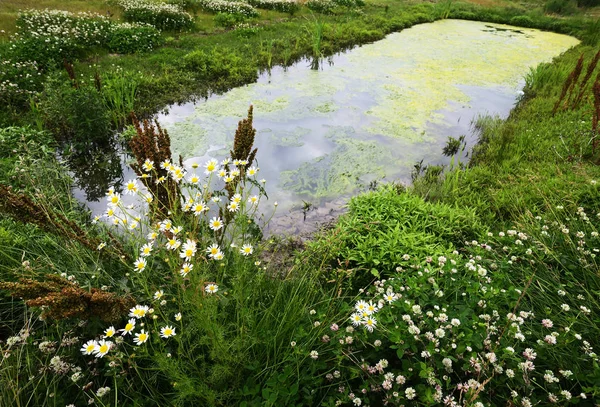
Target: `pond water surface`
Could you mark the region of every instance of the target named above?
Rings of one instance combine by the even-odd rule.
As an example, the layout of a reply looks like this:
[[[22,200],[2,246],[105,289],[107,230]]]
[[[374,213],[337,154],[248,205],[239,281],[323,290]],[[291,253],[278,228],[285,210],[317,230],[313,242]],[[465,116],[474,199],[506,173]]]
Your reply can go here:
[[[290,233],[313,229],[315,222],[323,222],[336,215],[348,197],[375,182],[396,180],[408,184],[413,165],[423,159],[425,164],[446,163],[441,151],[448,137],[466,135],[470,146],[474,142],[469,125],[480,114],[507,115],[517,99],[528,69],[551,59],[579,42],[575,39],[564,35],[500,25],[460,20],[444,20],[410,28],[375,43],[356,48],[336,56],[316,70],[310,69],[310,61],[300,62],[286,69],[277,68],[260,76],[257,82],[199,102],[170,107],[168,113],[157,118],[170,134],[174,156],[181,154],[187,164],[202,163],[211,158],[225,159],[232,144],[237,122],[245,117],[250,104],[254,105],[254,126],[257,130],[256,144],[260,177],[266,179],[270,205],[278,201],[278,213],[271,223],[271,231]],[[305,201],[317,210],[308,212],[305,223],[302,208]]]

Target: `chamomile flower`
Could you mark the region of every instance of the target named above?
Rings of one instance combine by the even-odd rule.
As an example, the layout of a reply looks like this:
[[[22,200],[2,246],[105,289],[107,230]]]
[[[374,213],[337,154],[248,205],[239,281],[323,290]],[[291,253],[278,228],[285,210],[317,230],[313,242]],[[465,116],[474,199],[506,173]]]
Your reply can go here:
[[[171,164],[169,159],[165,159],[162,163],[161,161],[160,167],[163,169],[167,169],[170,168]]]
[[[219,178],[223,178],[227,176],[227,171],[224,169],[220,169],[217,174]]]
[[[147,264],[145,258],[141,257],[134,262],[134,271],[141,272],[146,268]]]
[[[147,243],[145,244],[144,244],[140,250],[140,256],[142,257],[146,257],[150,255],[152,251],[152,244]]]
[[[80,350],[84,355],[91,355],[99,346],[97,341],[95,340],[89,340],[84,344]]]
[[[166,245],[166,248],[170,250],[175,250],[180,247],[181,243],[180,241],[175,238],[170,238],[172,239],[169,239]]]
[[[176,226],[178,227],[173,227],[169,230],[175,235],[178,235],[183,229],[183,227],[182,226]]]
[[[175,320],[177,321],[181,321],[182,317],[182,314],[181,313],[177,313],[176,315],[175,313]]]
[[[223,223],[221,219],[218,217],[213,217],[209,222],[209,227],[214,231],[216,231],[222,228],[223,227]]]
[[[363,300],[359,300],[355,305],[355,309],[360,313],[364,312],[367,310],[368,304]]]
[[[209,284],[205,287],[205,292],[209,294],[213,294],[217,292],[218,290],[218,286],[215,284],[211,284],[213,283]]]
[[[154,231],[150,231],[147,236],[147,239],[151,241],[153,241],[157,239],[158,237],[158,232]]]
[[[147,341],[149,337],[148,333],[144,330],[143,329],[138,333],[136,333],[134,338],[133,340],[135,344],[139,346],[146,342]]]
[[[171,326],[166,326],[160,329],[160,336],[164,338],[168,338],[176,335],[175,328]]]
[[[233,182],[234,178],[231,174],[227,174],[224,178],[224,182],[227,183]]]
[[[258,196],[255,195],[248,198],[248,203],[252,204],[253,205],[257,204],[259,200]]]
[[[169,219],[165,219],[159,223],[159,230],[162,231],[170,230],[173,226],[173,224],[171,220]]]
[[[222,260],[224,258],[224,254],[220,251],[211,257],[213,258],[211,259],[218,261]]]
[[[240,253],[245,256],[248,256],[252,254],[253,252],[253,246],[249,244],[244,244],[240,250]]]
[[[213,257],[218,253],[220,252],[220,248],[219,248],[218,244],[213,244],[207,248],[206,251],[208,253],[209,257]]]
[[[107,198],[108,202],[108,205],[114,207],[118,205],[121,201],[121,197],[119,193],[117,192],[116,192],[109,194]]]
[[[231,202],[235,202],[239,204],[240,203],[242,199],[241,194],[238,193],[236,194],[231,198]]]
[[[183,258],[188,261],[194,256],[197,250],[196,243],[196,242],[190,239],[188,239],[186,243],[183,246],[183,248],[180,254],[180,257]]]
[[[227,207],[230,212],[236,212],[239,208],[239,203],[235,202],[231,202]]]
[[[136,180],[135,179],[133,180],[129,180],[126,184],[126,189],[125,193],[129,194],[130,195],[135,195],[139,190],[139,186]]]
[[[350,317],[350,319],[352,323],[354,326],[358,326],[361,324],[362,320],[362,315],[359,313],[353,313]]]
[[[192,271],[193,267],[193,265],[189,263],[184,263],[180,271],[180,275],[184,277]]]
[[[385,294],[383,298],[384,298],[385,302],[386,301],[390,304],[396,300],[397,299],[397,295],[392,292],[389,292]]]
[[[234,178],[239,176],[240,175],[240,171],[238,169],[234,169],[230,171],[230,176]]]
[[[154,168],[154,163],[152,160],[148,159],[146,159],[142,166],[142,169],[143,167],[144,171],[149,172],[153,170]]]
[[[367,308],[366,311],[368,315],[370,315],[377,312],[379,309],[377,305],[372,303],[372,301],[371,301],[367,304]]]
[[[209,208],[208,207],[203,201],[201,201],[195,204],[192,209],[194,213],[194,215],[198,216],[200,215],[204,212],[208,211]]]
[[[163,290],[159,290],[155,292],[153,297],[155,300],[159,300],[164,296],[164,292]]]
[[[374,329],[377,323],[377,322],[371,315],[363,320],[363,324],[366,329],[370,332],[372,332]]]
[[[136,305],[135,307],[130,309],[130,311],[129,316],[138,319],[143,318],[147,313],[149,309],[149,307],[145,305]]]
[[[108,328],[104,331],[104,338],[108,338],[112,337],[116,334],[116,330],[115,330],[114,326],[112,326]]]
[[[197,174],[193,173],[194,174],[191,174],[188,180],[189,180],[189,183],[194,184],[198,184],[200,181],[200,179]]]
[[[219,161],[212,159],[208,161],[205,166],[205,172],[207,175],[212,173],[218,170],[218,162]]]
[[[125,336],[131,333],[135,328],[136,324],[136,320],[132,318],[133,319],[129,319],[128,322],[125,326],[121,331],[121,335],[124,336]]]
[[[256,175],[259,169],[255,167],[250,167],[249,169],[248,167],[247,173],[249,176],[253,176]]]
[[[112,342],[103,340],[99,340],[97,347],[93,351],[95,355],[97,358],[101,358],[107,354],[110,350],[112,346]]]

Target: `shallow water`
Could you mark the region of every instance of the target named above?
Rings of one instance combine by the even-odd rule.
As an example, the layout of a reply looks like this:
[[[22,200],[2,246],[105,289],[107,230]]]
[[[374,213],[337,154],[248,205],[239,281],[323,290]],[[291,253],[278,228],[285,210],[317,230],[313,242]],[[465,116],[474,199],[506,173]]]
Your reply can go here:
[[[448,136],[470,135],[470,122],[479,114],[507,115],[517,99],[528,69],[561,53],[579,42],[572,37],[534,30],[461,20],[445,20],[418,26],[390,35],[378,42],[353,49],[336,56],[316,70],[311,70],[308,60],[285,69],[277,68],[262,75],[256,83],[234,89],[222,95],[215,95],[202,102],[172,107],[158,119],[171,135],[173,155],[183,155],[187,164],[204,162],[210,158],[224,159],[230,149],[238,120],[245,117],[250,104],[254,104],[254,126],[257,130],[256,144],[261,177],[266,179],[270,202],[279,201],[278,213],[270,228],[278,232],[294,233],[307,230],[335,215],[347,197],[379,180],[409,183],[412,166],[423,158],[425,164],[448,162],[441,154]],[[316,210],[307,214],[307,222],[303,222],[302,202],[311,203]],[[473,143],[473,135],[466,140]]]

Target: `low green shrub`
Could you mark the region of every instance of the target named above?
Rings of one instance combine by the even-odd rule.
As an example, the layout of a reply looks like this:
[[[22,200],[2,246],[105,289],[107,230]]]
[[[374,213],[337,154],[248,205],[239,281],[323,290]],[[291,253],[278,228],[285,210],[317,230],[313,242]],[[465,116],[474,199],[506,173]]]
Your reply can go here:
[[[516,16],[512,18],[511,18],[509,23],[512,25],[531,28],[536,26],[534,22],[531,17],[527,16]]]
[[[214,21],[217,26],[222,27],[228,28],[232,28],[241,23],[245,21],[248,18],[243,14],[235,14],[219,12],[214,17]]]
[[[146,0],[118,0],[117,4],[123,8],[123,18],[130,22],[134,22],[150,24],[161,30],[183,30],[190,29],[194,24],[194,18],[188,13],[184,11],[176,5],[172,4],[150,2]]]
[[[39,92],[43,87],[43,77],[36,62],[29,61],[21,62],[17,62],[9,60],[0,60],[0,103],[9,106],[22,107],[26,104],[28,99]]]
[[[321,242],[332,238],[339,246],[339,251],[334,253],[333,262],[349,260],[348,267],[353,270],[350,282],[353,287],[365,286],[374,276],[384,278],[395,273],[396,266],[407,252],[421,257],[429,255],[443,255],[462,245],[464,241],[476,237],[481,231],[481,226],[478,222],[474,211],[454,208],[450,206],[428,204],[418,197],[398,190],[390,186],[385,186],[379,190],[354,197],[349,204],[349,213],[341,218],[331,232],[314,242],[316,250]]]
[[[300,5],[297,0],[248,0],[248,3],[253,6],[258,8],[274,10],[292,15],[300,9]]]
[[[12,60],[23,62],[34,62],[40,69],[47,70],[62,65],[63,61],[73,61],[84,56],[95,48],[107,48],[110,52],[129,53],[153,49],[160,43],[160,32],[155,28],[149,26],[137,24],[121,24],[112,22],[104,16],[88,13],[81,13],[77,14],[58,10],[32,10],[19,14],[17,21],[17,33],[11,40],[9,55]]]
[[[351,8],[356,7],[361,7],[365,5],[365,4],[364,0],[331,0],[337,5],[343,7]]]
[[[126,54],[150,51],[154,49],[162,43],[160,32],[153,25],[135,24],[120,24],[112,30],[107,46],[108,50],[113,53]]]
[[[309,0],[304,3],[309,9],[318,13],[325,14],[330,14],[337,5],[331,0]]]
[[[548,13],[560,14],[561,15],[572,15],[578,13],[577,7],[577,3],[573,0],[548,0],[544,6],[544,11]]]
[[[600,0],[577,0],[577,6],[580,7],[593,7],[600,6]]]
[[[230,86],[240,85],[256,80],[258,75],[257,68],[251,60],[245,59],[226,49],[214,49],[209,51],[200,50],[194,51],[186,55],[183,59],[183,64],[184,68],[192,72],[197,76],[207,80],[213,81],[217,87],[226,82]]]
[[[111,128],[111,116],[105,104],[103,96],[96,88],[83,84],[77,87],[73,86],[72,82],[67,79],[61,74],[51,76],[48,80],[44,91],[40,97],[40,109],[44,119],[46,127],[59,139],[70,141],[79,146],[84,146],[93,143],[106,144],[112,135]]]
[[[208,12],[217,13],[240,14],[250,18],[255,17],[259,15],[258,11],[251,5],[247,3],[240,1],[212,0],[200,0],[200,7],[204,10]]]

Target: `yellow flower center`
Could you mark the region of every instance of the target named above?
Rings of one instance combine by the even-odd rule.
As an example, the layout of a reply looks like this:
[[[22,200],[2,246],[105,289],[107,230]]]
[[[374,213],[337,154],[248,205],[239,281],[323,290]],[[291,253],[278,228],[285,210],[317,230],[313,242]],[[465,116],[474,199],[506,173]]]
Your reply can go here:
[[[170,329],[165,329],[164,334],[166,336],[170,336],[172,334],[172,330]]]
[[[147,338],[147,334],[143,333],[139,335],[139,341],[142,342],[146,340]]]
[[[134,325],[130,323],[128,323],[125,328],[125,331],[131,331],[134,327]]]
[[[102,344],[104,345],[101,345],[99,351],[101,352],[99,353],[104,353],[108,352],[108,345],[106,344]]]
[[[91,344],[93,345],[88,345],[86,349],[87,352],[89,353],[93,351],[95,347],[95,345]]]

